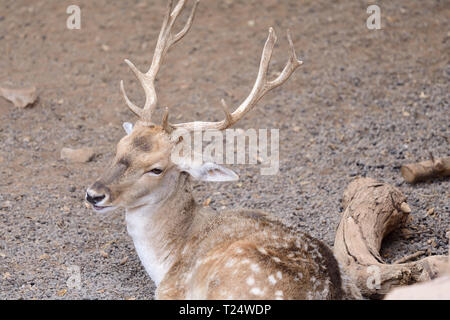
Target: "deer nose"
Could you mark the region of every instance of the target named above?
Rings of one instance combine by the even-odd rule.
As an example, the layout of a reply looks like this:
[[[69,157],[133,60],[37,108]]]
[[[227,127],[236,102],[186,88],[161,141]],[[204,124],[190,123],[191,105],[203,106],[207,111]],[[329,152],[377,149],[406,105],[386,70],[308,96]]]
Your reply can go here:
[[[95,205],[102,201],[106,198],[106,195],[104,194],[100,194],[93,192],[93,190],[88,189],[86,193],[86,201],[87,201],[92,204]]]

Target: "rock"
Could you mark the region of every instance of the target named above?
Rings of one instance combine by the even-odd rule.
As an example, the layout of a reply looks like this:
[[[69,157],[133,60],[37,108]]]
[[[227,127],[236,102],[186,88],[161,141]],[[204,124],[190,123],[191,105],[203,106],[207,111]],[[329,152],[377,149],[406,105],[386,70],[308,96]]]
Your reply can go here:
[[[32,86],[29,87],[17,88],[6,86],[0,86],[0,95],[6,99],[10,101],[17,107],[24,108],[34,103],[37,98],[36,87]]]
[[[126,263],[128,260],[128,256],[125,256],[124,258],[120,260],[119,264],[122,265],[126,264]]]
[[[4,201],[0,206],[0,209],[9,209],[13,206],[12,205],[11,201],[7,200],[8,201]]]
[[[95,151],[91,148],[85,148],[75,149],[67,148],[63,148],[61,151],[61,159],[68,160],[74,162],[78,162],[82,163],[89,162],[95,155]]]

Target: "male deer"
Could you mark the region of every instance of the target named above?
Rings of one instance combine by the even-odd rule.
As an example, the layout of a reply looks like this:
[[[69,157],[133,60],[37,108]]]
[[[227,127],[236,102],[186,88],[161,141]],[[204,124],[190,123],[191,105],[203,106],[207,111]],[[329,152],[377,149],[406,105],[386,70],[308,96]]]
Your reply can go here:
[[[126,104],[140,118],[134,126],[128,123],[123,124],[127,135],[120,140],[112,164],[105,174],[86,191],[86,198],[96,212],[104,213],[119,207],[126,208],[127,230],[133,239],[135,247],[145,269],[157,286],[156,298],[161,299],[335,299],[360,297],[355,287],[341,274],[340,269],[330,249],[321,242],[303,233],[294,232],[265,213],[257,210],[232,210],[220,212],[196,204],[191,191],[191,178],[202,181],[235,181],[238,177],[233,171],[213,163],[197,163],[187,159],[177,164],[171,160],[171,152],[182,139],[175,139],[172,135],[174,129],[183,128],[189,131],[198,130],[224,130],[239,121],[269,91],[285,82],[302,63],[297,59],[289,33],[290,57],[283,71],[273,80],[267,80],[267,71],[276,39],[274,31],[271,27],[264,47],[256,81],[250,94],[234,112],[230,113],[222,99],[225,119],[218,122],[196,122],[176,124],[169,123],[167,108],[161,126],[152,123],[152,115],[157,105],[157,96],[155,90],[155,79],[163,59],[169,48],[183,37],[191,27],[198,1],[194,5],[186,24],[178,34],[172,34],[172,26],[185,5],[185,0],[180,0],[173,9],[170,0],[157,43],[151,66],[146,73],[141,73],[130,61],[125,60],[139,80],[145,91],[146,97],[144,108],[139,108],[129,100],[121,83],[121,88]]]

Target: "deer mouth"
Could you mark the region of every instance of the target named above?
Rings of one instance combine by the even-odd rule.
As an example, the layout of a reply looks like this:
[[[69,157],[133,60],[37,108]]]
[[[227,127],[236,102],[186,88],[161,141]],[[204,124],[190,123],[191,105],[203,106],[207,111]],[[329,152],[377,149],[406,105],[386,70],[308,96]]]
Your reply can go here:
[[[116,208],[113,206],[104,206],[92,205],[92,209],[93,208],[95,212],[103,212],[101,213],[114,210]]]

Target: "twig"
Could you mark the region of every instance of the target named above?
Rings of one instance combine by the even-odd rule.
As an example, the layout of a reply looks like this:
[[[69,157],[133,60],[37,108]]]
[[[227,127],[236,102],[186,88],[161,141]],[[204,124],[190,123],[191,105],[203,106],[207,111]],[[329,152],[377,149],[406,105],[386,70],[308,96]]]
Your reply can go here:
[[[407,262],[416,258],[426,253],[426,251],[422,250],[414,253],[401,258],[393,262],[393,264],[399,264]]]

